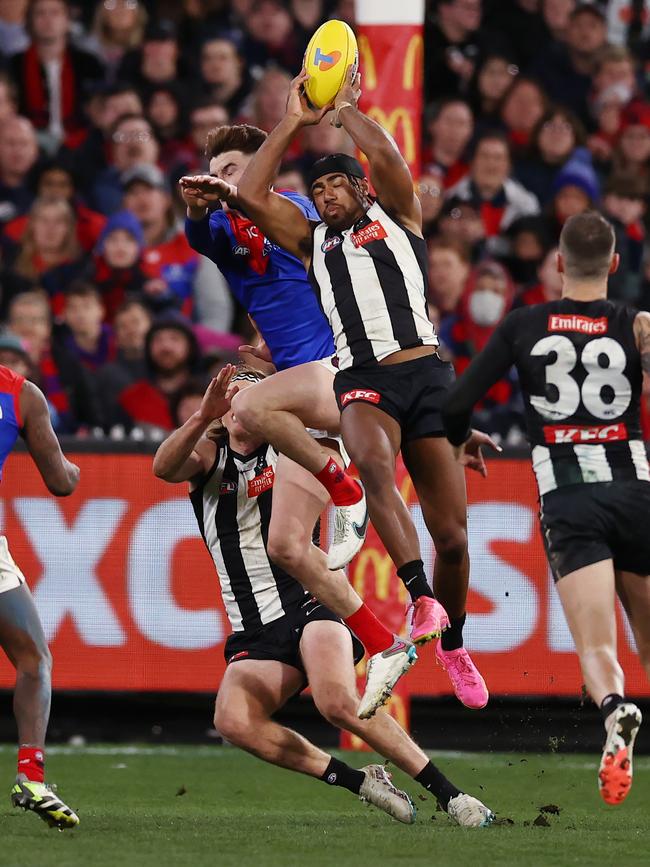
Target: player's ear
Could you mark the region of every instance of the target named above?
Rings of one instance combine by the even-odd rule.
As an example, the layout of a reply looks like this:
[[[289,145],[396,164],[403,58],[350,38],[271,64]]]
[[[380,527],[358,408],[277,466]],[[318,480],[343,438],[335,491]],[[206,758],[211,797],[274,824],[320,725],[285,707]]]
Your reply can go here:
[[[556,255],[556,266],[558,273],[562,274],[565,272],[564,261],[561,253],[558,251]]]
[[[618,270],[620,263],[620,256],[618,253],[614,253],[611,261],[609,270],[608,274],[614,274]]]

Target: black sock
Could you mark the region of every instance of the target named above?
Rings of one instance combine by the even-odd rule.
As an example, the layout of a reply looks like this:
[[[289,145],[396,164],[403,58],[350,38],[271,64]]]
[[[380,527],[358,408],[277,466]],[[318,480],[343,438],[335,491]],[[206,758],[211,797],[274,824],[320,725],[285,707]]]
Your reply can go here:
[[[415,777],[415,781],[421,785],[436,797],[442,808],[447,811],[449,800],[462,792],[451,783],[433,763],[429,762],[421,772]]]
[[[332,756],[324,774],[319,778],[330,785],[343,787],[358,795],[365,778],[364,772],[353,768]]]
[[[611,713],[615,710],[618,705],[623,704],[625,700],[621,695],[613,693],[606,696],[601,703],[600,708],[604,720],[606,720]]]
[[[401,579],[410,595],[413,602],[422,596],[434,597],[434,593],[428,583],[425,575],[423,562],[420,560],[414,560],[403,565],[397,569],[397,575]]]
[[[451,651],[463,647],[463,636],[462,632],[466,618],[466,613],[460,617],[456,618],[450,618],[450,626],[442,632],[441,639],[441,646],[444,651]]]

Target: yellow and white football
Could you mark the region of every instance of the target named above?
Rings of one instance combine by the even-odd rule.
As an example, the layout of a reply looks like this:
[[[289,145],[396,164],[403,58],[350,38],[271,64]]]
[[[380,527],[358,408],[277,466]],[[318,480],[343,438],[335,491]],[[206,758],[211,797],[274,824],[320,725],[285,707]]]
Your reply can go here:
[[[305,93],[310,103],[317,108],[321,108],[333,101],[344,82],[347,69],[353,64],[358,69],[358,50],[356,38],[350,27],[342,20],[332,19],[321,25],[313,35],[307,47],[304,58],[304,67],[310,77],[305,84]]]

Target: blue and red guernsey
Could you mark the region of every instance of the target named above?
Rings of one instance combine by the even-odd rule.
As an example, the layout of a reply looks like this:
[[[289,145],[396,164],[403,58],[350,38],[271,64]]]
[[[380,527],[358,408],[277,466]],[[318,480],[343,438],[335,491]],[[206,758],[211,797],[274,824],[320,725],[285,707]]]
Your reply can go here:
[[[271,353],[275,366],[280,370],[331,356],[335,353],[332,331],[309,282],[304,266],[296,257],[269,241],[253,223],[239,212],[218,210],[202,221],[186,220],[186,234],[191,247],[214,262],[225,276],[235,297],[254,320]],[[310,199],[291,191],[282,191],[282,195],[291,200],[309,220],[320,221],[319,217]]]
[[[19,397],[25,378],[15,373],[8,368],[0,365],[0,478],[6,460],[13,448],[22,426]]]

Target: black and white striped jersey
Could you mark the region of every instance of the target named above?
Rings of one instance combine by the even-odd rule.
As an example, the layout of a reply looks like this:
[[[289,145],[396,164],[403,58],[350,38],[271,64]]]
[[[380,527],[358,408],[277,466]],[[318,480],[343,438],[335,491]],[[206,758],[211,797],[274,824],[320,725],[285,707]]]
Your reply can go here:
[[[339,232],[322,223],[316,225],[313,232],[313,250],[309,276],[334,334],[339,369],[375,363],[399,350],[421,345],[437,346],[439,342],[426,309],[427,259],[425,242],[396,221],[375,201],[363,217],[349,229]]]
[[[568,485],[635,479],[650,481],[650,473],[640,427],[640,408],[642,368],[633,330],[636,311],[605,300],[582,302],[566,299],[519,309],[509,314],[499,326],[484,349],[452,388],[443,414],[449,438],[455,444],[462,443],[468,434],[472,407],[512,365],[516,365],[526,406],[527,429],[532,449],[532,458],[540,495]]]
[[[203,538],[216,566],[225,608],[234,633],[256,629],[285,615],[288,609],[304,598],[305,590],[300,584],[270,560],[266,551],[271,513],[272,495],[277,454],[270,445],[264,444],[251,455],[240,456],[225,443],[220,446],[212,469],[189,494]]]

